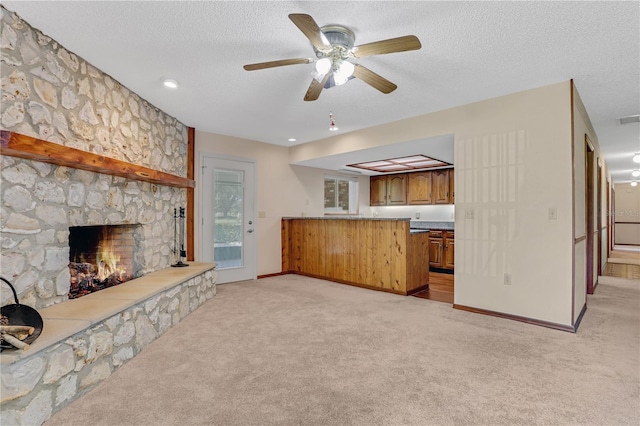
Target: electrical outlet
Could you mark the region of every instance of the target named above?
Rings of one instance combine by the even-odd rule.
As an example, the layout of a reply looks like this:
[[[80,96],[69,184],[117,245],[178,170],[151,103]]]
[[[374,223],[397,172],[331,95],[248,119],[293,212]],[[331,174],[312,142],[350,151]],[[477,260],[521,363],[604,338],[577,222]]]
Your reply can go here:
[[[555,208],[549,208],[548,211],[548,219],[551,220],[556,220],[557,218],[557,209]]]
[[[259,211],[258,214],[258,218],[266,218],[266,212],[264,211]]]
[[[473,219],[475,218],[475,214],[473,209],[469,209],[465,210],[465,218],[468,219]]]
[[[505,273],[504,276],[504,285],[511,285],[512,281],[511,280],[511,274],[507,273]]]
[[[415,215],[416,219],[420,219],[420,212],[416,212]]]

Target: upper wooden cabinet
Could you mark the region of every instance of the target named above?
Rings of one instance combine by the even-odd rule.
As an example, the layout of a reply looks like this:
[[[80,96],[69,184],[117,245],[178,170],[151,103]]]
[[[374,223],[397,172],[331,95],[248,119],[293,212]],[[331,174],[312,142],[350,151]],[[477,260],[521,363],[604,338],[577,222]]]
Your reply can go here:
[[[387,176],[370,176],[370,206],[381,206],[387,204]]]
[[[393,175],[370,176],[370,206],[396,205],[418,205],[441,204],[454,204],[454,170],[450,168],[437,170],[393,174]]]
[[[428,171],[423,172],[408,173],[408,187],[407,204],[413,205],[432,204],[432,174]]]
[[[407,178],[406,174],[396,174],[390,175],[374,176],[370,177],[370,206],[396,205],[403,205],[407,204]]]
[[[432,194],[433,204],[450,204],[450,187],[449,169],[443,169],[441,170],[437,170],[431,171],[432,175],[432,187],[433,189]]]

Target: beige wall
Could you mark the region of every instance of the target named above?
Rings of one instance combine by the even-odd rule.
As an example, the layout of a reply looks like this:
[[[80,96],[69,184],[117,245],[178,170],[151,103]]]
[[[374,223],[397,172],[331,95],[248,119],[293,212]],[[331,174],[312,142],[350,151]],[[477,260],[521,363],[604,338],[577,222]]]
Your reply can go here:
[[[635,222],[632,224],[615,223],[615,244],[627,244],[640,245],[640,186],[633,187],[628,183],[615,184],[615,218],[616,222]]]
[[[254,161],[256,165],[256,212],[265,212],[265,218],[256,217],[257,247],[257,275],[262,275],[281,272],[281,241],[280,234],[282,217],[317,216],[323,216],[324,188],[323,184],[325,174],[337,175],[335,172],[314,168],[289,165],[288,148],[254,141],[204,132],[196,131],[195,140],[195,170],[200,171],[201,156],[205,155]],[[200,260],[200,237],[201,209],[200,204],[202,184],[198,172],[196,176],[197,186],[195,193],[195,259]],[[368,205],[368,178],[360,177],[360,205]]]
[[[455,303],[462,305],[541,320],[569,326],[573,324],[572,309],[572,266],[573,234],[571,132],[571,86],[569,81],[400,121],[291,148],[291,161],[297,161],[370,147],[451,133],[455,134],[456,238]],[[557,220],[548,220],[548,208],[557,208]],[[511,274],[511,285],[504,285],[504,273]],[[464,218],[468,213],[474,218]]]

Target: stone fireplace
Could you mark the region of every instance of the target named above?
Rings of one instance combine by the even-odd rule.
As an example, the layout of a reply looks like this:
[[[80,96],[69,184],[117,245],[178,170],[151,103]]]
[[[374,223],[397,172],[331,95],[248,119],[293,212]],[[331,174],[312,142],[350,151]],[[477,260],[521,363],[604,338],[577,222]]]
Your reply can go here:
[[[186,268],[169,268],[173,262],[174,210],[187,205],[187,188],[194,188],[194,182],[187,178],[189,129],[77,55],[0,5],[2,67],[0,115],[1,120],[0,191],[0,275],[12,281],[21,303],[34,307],[41,313],[45,328],[29,350],[2,353],[1,416],[4,424],[43,424],[53,413],[98,384],[146,346],[215,294],[215,264],[191,264]],[[69,262],[85,264],[86,273],[103,263],[131,280],[82,297],[68,299],[76,272],[70,272]],[[116,268],[96,254],[105,241],[122,246]],[[0,287],[0,305],[14,303],[10,289]],[[122,242],[131,235],[134,242]],[[94,242],[107,234],[103,242]]]
[[[73,299],[97,291],[120,284],[142,275],[142,267],[136,255],[140,249],[142,236],[138,225],[126,224],[122,225],[112,225],[78,226],[69,228],[69,238],[70,256],[69,260],[70,282],[69,298]]]

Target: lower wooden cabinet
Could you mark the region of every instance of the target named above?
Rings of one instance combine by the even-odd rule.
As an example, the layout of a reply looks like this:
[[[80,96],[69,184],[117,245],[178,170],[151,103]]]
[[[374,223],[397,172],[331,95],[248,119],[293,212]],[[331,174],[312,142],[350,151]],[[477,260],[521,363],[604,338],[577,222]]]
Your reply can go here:
[[[430,231],[429,242],[429,266],[435,268],[454,270],[454,231]]]

